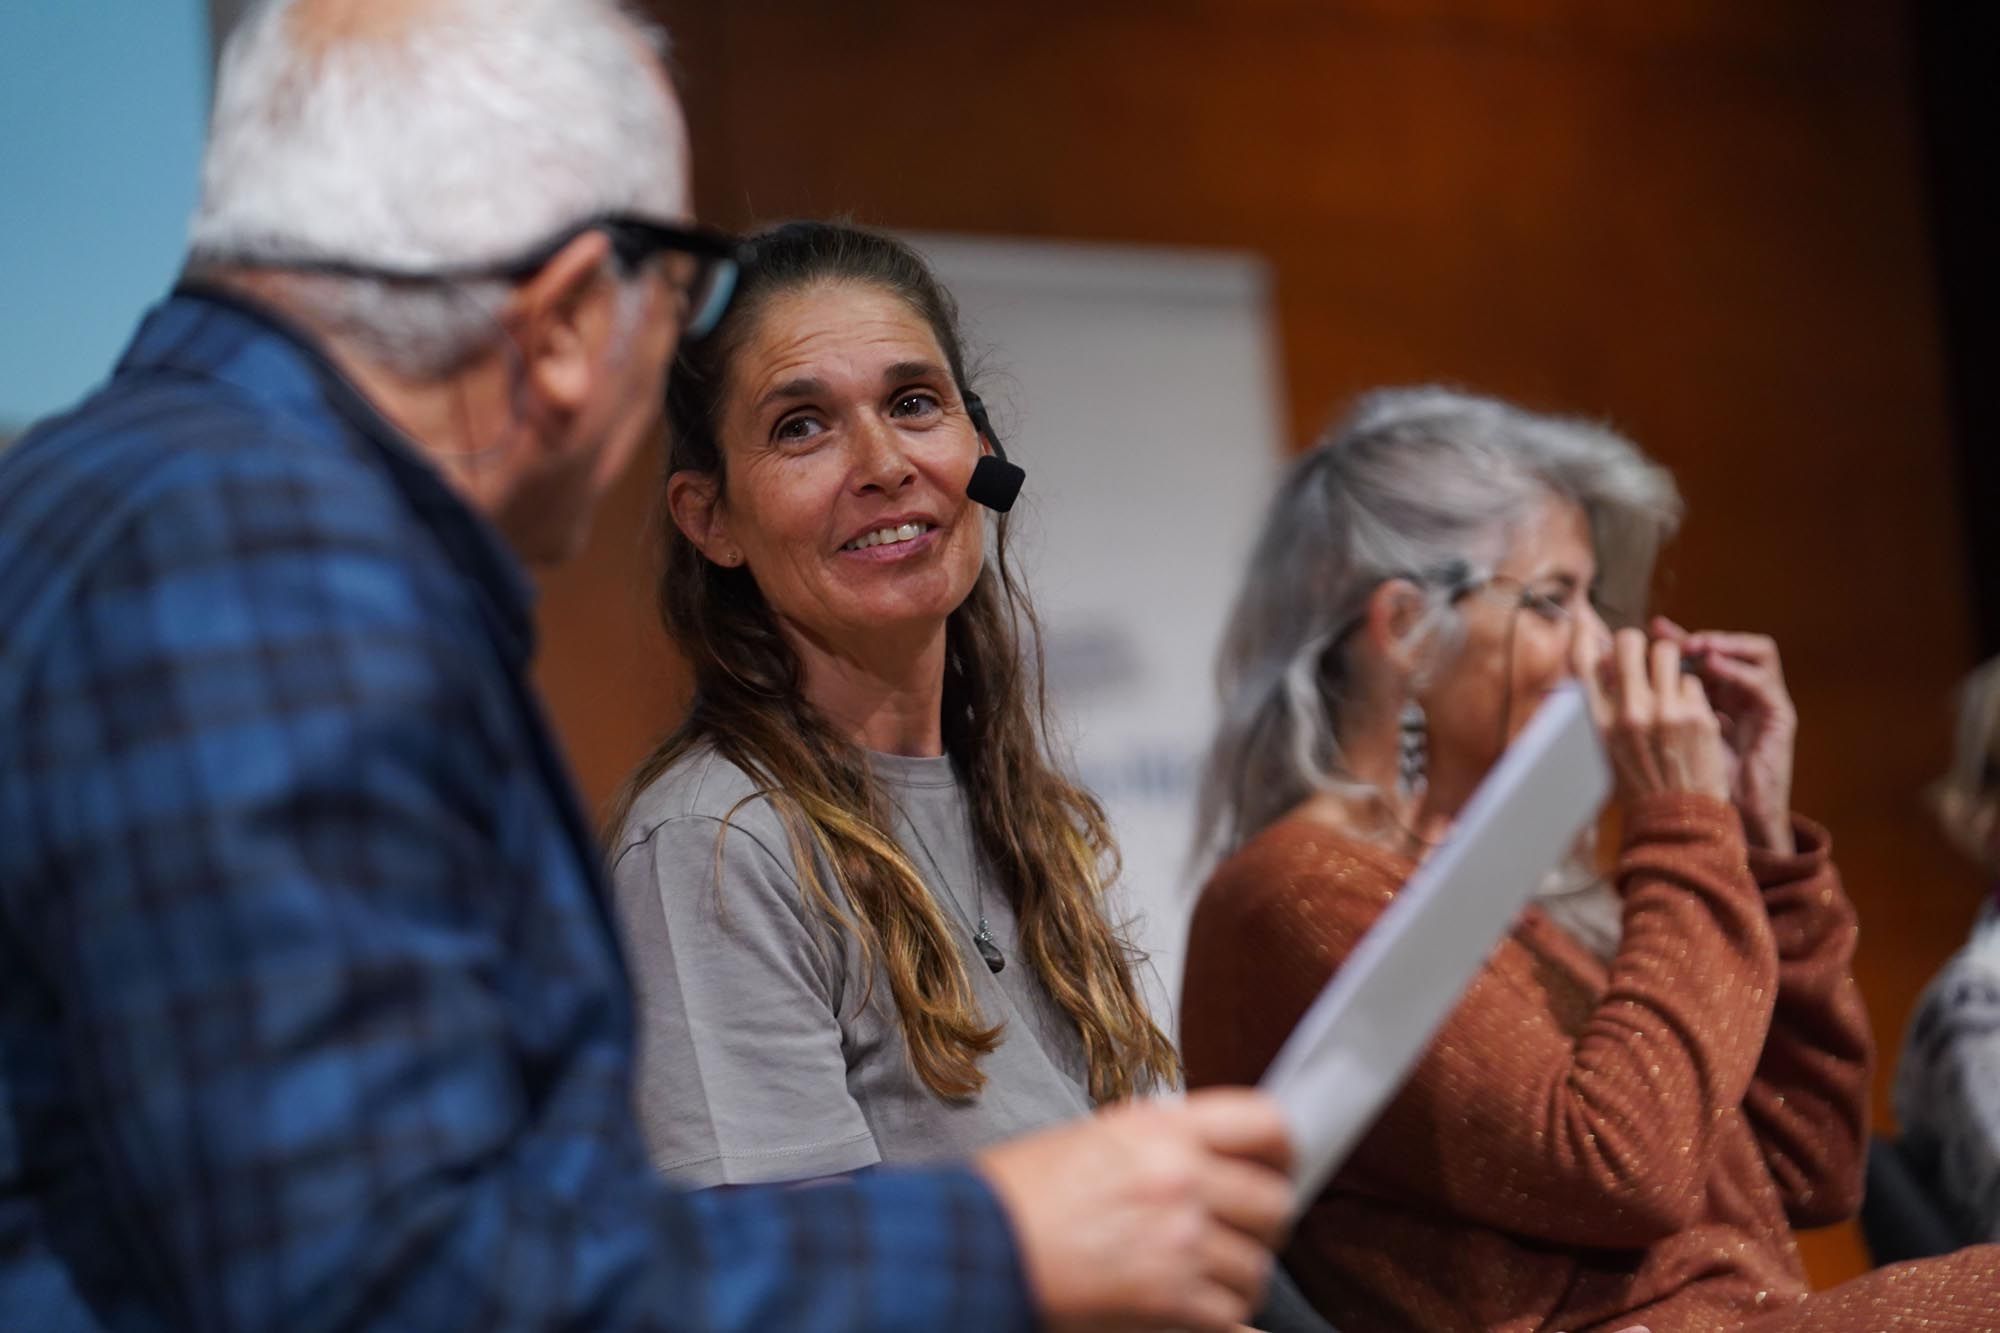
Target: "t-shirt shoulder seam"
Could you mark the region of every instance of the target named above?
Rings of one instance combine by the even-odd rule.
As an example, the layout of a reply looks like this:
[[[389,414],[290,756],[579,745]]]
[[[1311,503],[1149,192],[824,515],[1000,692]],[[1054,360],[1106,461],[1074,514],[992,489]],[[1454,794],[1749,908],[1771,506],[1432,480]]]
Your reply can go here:
[[[789,855],[781,856],[755,831],[730,818],[704,812],[690,812],[665,816],[647,827],[644,833],[630,838],[619,850],[612,863],[613,872],[633,852],[655,841],[662,831],[674,825],[705,824],[739,834],[767,857],[787,881],[797,886],[796,868]]]
[[[647,840],[670,821],[692,818],[704,818],[729,822],[731,826],[755,837],[755,833],[733,817],[745,808],[770,808],[769,792],[756,786],[750,776],[710,747],[704,747],[671,765],[636,794],[624,827],[617,831],[620,839],[614,861]],[[739,776],[750,789],[743,798],[731,801],[725,813],[701,808],[712,769],[719,764]],[[646,817],[639,814],[656,792],[671,783],[683,789],[677,797],[666,802],[663,811]]]

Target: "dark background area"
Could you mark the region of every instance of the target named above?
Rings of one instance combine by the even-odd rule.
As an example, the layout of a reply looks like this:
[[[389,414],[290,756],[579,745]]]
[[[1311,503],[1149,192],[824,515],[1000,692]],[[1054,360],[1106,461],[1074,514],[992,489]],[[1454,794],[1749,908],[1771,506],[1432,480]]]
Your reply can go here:
[[[2000,265],[1994,256],[2000,218],[1991,179],[1996,159],[1990,122],[1995,112],[1993,54],[2000,49],[2000,22],[1991,6],[1929,0],[1914,6],[1913,21],[1927,173],[1927,195],[1944,333],[1951,427],[1959,462],[1960,496],[1980,657],[2000,654],[2000,452],[1993,447],[2000,427],[2000,382],[1994,374],[2000,342]]]

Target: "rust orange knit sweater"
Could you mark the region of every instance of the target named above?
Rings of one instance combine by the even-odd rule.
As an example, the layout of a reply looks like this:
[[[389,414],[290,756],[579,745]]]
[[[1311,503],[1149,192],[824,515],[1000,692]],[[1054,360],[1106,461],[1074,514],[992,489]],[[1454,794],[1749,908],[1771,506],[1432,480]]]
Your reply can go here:
[[[1860,1203],[1872,1047],[1865,1012],[1850,971],[1857,926],[1820,829],[1801,819],[1795,856],[1746,851],[1737,814],[1721,800],[1675,794],[1642,799],[1629,809],[1616,877],[1624,903],[1624,940],[1608,967],[1532,907],[1479,975],[1395,1100],[1301,1222],[1285,1257],[1300,1286],[1345,1333],[1398,1329],[1506,1331],[1615,1329],[1643,1321],[1656,1333],[1786,1326],[1807,1313],[1807,1286],[1791,1229],[1845,1219]],[[1190,1085],[1255,1082],[1303,1010],[1415,867],[1409,861],[1297,812],[1268,828],[1215,872],[1194,915],[1183,997],[1183,1037]],[[1958,1291],[1981,1315],[1909,1327],[2000,1327],[1992,1253],[1954,1262],[1970,1276],[1923,1265],[1914,1284],[1883,1269],[1874,1284],[1932,1304]],[[1860,1323],[1814,1299],[1813,1329],[1889,1327],[1880,1301],[1843,1287]]]

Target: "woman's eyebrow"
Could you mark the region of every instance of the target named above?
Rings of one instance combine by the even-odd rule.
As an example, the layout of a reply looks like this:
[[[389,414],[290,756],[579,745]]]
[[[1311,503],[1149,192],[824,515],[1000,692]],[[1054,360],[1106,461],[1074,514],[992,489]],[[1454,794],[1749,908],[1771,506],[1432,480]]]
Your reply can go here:
[[[896,362],[885,368],[882,378],[885,383],[940,379],[946,377],[943,368],[934,362],[918,360]]]
[[[1571,587],[1582,586],[1586,581],[1574,569],[1564,567],[1562,568],[1546,568],[1529,580],[1533,583],[1558,583]]]
[[[757,402],[756,409],[760,410],[778,401],[805,399],[823,396],[827,391],[826,382],[815,377],[797,377],[778,384],[764,394]]]

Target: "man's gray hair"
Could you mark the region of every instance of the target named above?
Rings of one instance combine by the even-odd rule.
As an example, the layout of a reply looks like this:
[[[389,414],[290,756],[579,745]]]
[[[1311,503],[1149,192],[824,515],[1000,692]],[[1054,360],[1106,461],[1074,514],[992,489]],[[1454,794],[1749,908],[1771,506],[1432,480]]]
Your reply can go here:
[[[1196,854],[1204,863],[1228,855],[1285,812],[1319,790],[1369,792],[1343,761],[1341,738],[1359,694],[1348,650],[1371,593],[1388,578],[1411,578],[1425,593],[1427,607],[1410,633],[1425,671],[1435,671],[1462,641],[1454,590],[1490,573],[1540,504],[1552,495],[1578,504],[1588,519],[1599,567],[1597,595],[1609,619],[1631,621],[1640,615],[1657,550],[1678,524],[1681,502],[1670,475],[1617,433],[1588,421],[1532,413],[1495,399],[1433,386],[1372,392],[1294,464],[1271,505],[1225,633],[1218,666],[1222,717],[1204,775],[1198,808]]]
[[[189,271],[247,265],[281,270],[318,261],[415,271],[508,261],[594,213],[625,210],[671,219],[685,211],[683,145],[677,110],[662,92],[665,33],[612,0],[421,0],[378,32],[350,31],[317,42],[299,21],[295,0],[270,0],[247,15],[232,33],[222,56],[190,247]],[[506,289],[502,283],[412,284],[314,275],[295,280],[314,314],[391,365],[413,373],[441,373],[490,340]]]

